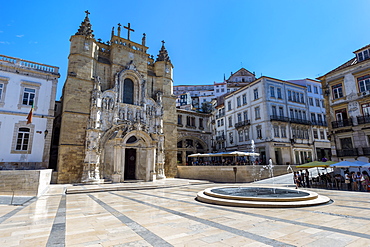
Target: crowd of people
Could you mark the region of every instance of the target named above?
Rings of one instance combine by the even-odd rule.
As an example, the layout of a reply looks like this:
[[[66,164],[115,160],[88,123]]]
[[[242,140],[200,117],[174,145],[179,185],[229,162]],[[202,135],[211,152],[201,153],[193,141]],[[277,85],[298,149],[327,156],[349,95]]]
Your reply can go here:
[[[318,176],[311,179],[310,181],[308,169],[305,172],[301,171],[294,172],[294,183],[296,186],[296,188],[301,187],[311,187],[312,185],[326,188],[331,189],[338,189],[352,191],[361,191],[366,192],[370,191],[370,180],[368,172],[366,171],[351,172],[347,169],[344,176],[340,174],[326,173],[318,174]]]

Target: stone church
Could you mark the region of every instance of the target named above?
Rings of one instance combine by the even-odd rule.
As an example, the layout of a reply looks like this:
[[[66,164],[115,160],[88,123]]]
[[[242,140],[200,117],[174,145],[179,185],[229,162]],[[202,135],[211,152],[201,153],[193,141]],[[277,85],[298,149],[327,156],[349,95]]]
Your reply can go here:
[[[130,23],[122,28],[119,23],[116,31],[112,28],[110,41],[104,43],[99,39],[95,39],[89,17],[90,12],[86,11],[86,16],[75,35],[70,38],[70,50],[67,77],[63,90],[62,103],[61,124],[58,155],[58,183],[96,182],[106,179],[115,182],[121,182],[129,180],[137,180],[150,181],[176,175],[177,137],[177,129],[176,98],[173,94],[172,64],[163,41],[162,46],[156,59],[147,53],[146,38],[144,33],[140,44],[130,40],[130,35],[134,30],[130,27]],[[121,37],[121,31],[126,33]]]

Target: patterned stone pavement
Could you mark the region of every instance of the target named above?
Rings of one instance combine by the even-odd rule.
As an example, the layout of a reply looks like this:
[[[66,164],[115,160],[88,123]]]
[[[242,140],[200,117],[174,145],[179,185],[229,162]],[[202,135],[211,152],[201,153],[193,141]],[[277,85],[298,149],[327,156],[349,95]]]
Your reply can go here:
[[[108,187],[113,185],[86,185],[79,188],[100,187],[101,192],[69,194],[64,193],[67,188],[77,189],[67,185],[51,185],[49,191],[39,198],[34,198],[20,206],[0,205],[0,246],[141,246],[298,246],[370,246],[370,193],[317,189],[311,190],[331,198],[333,202],[329,204],[311,207],[282,209],[270,208],[243,208],[212,205],[199,202],[195,200],[197,192],[210,187],[233,184],[218,184],[172,179],[152,184],[150,188],[146,188],[144,183],[122,185],[120,189],[104,191],[104,187]],[[126,185],[130,190],[123,190]],[[242,186],[247,184],[237,184]]]

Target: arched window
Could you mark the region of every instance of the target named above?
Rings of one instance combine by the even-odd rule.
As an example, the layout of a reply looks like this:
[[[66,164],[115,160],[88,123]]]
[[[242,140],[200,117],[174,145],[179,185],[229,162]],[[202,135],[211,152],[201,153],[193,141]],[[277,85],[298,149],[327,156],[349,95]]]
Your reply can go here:
[[[132,80],[128,78],[127,77],[124,81],[123,92],[123,98],[122,102],[125,103],[129,104],[133,104],[134,96],[134,84]]]

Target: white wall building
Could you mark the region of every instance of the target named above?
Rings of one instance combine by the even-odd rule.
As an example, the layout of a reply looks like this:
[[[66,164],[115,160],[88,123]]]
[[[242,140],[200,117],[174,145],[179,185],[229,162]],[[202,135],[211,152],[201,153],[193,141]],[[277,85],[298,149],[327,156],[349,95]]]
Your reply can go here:
[[[0,169],[26,169],[47,168],[48,166],[54,114],[54,108],[58,78],[59,78],[58,67],[51,66],[2,55],[0,55],[0,157]],[[27,123],[27,117],[32,107],[34,104],[32,123]]]
[[[226,143],[225,150],[230,151],[236,150],[243,151],[251,151],[251,140],[254,140],[256,147],[255,151],[261,154],[262,163],[266,163],[269,158],[272,158],[274,163],[279,164],[301,164],[316,158],[313,142],[311,123],[309,119],[309,110],[307,99],[306,86],[267,77],[261,77],[244,87],[225,97],[225,116],[216,118],[217,124],[220,119],[224,118]],[[222,128],[221,123],[217,130],[219,136]],[[220,146],[221,140],[219,137],[217,148]]]
[[[324,103],[324,99],[322,87],[320,82],[316,80],[308,79],[303,79],[301,80],[288,80],[290,82],[301,85],[307,87],[307,96],[309,112],[309,119],[312,126],[311,131],[311,135],[313,139],[313,144],[316,155],[317,160],[321,160],[323,158],[331,159],[331,153],[329,136],[328,127],[326,119],[326,111]]]

